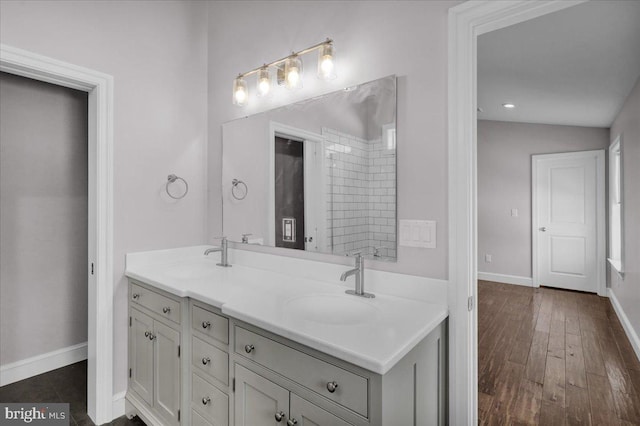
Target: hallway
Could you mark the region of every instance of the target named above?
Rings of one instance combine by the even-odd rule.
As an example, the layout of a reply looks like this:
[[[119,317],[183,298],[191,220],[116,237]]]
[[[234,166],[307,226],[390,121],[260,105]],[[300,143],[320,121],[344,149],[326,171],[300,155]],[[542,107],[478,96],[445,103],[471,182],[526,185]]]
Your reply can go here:
[[[478,389],[479,425],[519,424],[560,425],[625,425],[640,424],[640,364],[608,299],[591,294],[547,288],[534,288],[482,281],[478,281]]]

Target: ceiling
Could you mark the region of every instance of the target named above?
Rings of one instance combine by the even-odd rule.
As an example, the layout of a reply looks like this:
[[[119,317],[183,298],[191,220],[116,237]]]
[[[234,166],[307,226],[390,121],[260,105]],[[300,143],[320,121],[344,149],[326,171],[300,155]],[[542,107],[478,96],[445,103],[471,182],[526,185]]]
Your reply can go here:
[[[528,21],[482,35],[478,39],[478,108],[478,119],[609,128],[640,75],[640,0],[626,1],[601,1],[588,2]],[[503,108],[502,103],[512,103],[517,106],[512,109]]]

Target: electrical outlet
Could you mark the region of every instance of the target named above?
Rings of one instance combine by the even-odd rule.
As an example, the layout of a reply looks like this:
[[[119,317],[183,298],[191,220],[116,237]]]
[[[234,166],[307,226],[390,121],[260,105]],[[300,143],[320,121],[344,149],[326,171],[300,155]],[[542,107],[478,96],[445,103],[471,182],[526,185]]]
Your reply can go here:
[[[487,263],[491,263],[492,261],[492,255],[490,254],[485,254],[485,262]]]

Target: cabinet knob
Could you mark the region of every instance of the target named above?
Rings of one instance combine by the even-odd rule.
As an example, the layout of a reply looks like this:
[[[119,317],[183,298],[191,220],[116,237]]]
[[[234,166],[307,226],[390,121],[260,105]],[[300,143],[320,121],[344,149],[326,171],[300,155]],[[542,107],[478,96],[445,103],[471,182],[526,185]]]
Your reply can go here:
[[[203,397],[202,400],[203,405],[207,405],[209,404],[211,400],[210,397],[206,396],[207,397]]]
[[[149,333],[148,337],[149,339],[149,340],[153,341],[156,337],[153,333]]]
[[[275,413],[275,419],[277,422],[281,422],[285,417],[285,413],[281,411]]]
[[[132,299],[134,300],[138,300],[140,296],[138,293],[134,293],[133,295],[132,293]]]
[[[210,363],[210,359],[209,357],[206,357],[202,358],[202,361],[203,365],[206,365]]]
[[[249,354],[255,349],[254,345],[250,344],[247,345],[246,344],[244,348],[246,353]]]
[[[150,332],[149,331],[145,331],[145,337],[147,337],[148,338],[150,334]]]
[[[162,313],[168,314],[171,310],[171,308],[169,307],[163,307],[162,311],[164,312]]]
[[[298,424],[296,423],[298,423],[296,419],[291,418],[287,421],[287,425],[290,426],[294,426]]]
[[[209,328],[211,325],[212,324],[208,321],[203,321],[202,323],[202,327],[205,329]]]
[[[328,391],[331,393],[334,393],[338,387],[338,383],[334,381],[330,381],[332,382],[328,382],[326,386]]]

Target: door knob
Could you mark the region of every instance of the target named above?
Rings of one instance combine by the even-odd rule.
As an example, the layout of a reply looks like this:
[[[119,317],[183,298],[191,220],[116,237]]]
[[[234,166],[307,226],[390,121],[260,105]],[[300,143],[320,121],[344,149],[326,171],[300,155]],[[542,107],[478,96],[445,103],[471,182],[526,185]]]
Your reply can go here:
[[[547,230],[547,228],[545,227],[541,227],[538,229],[542,232],[546,232]]]

